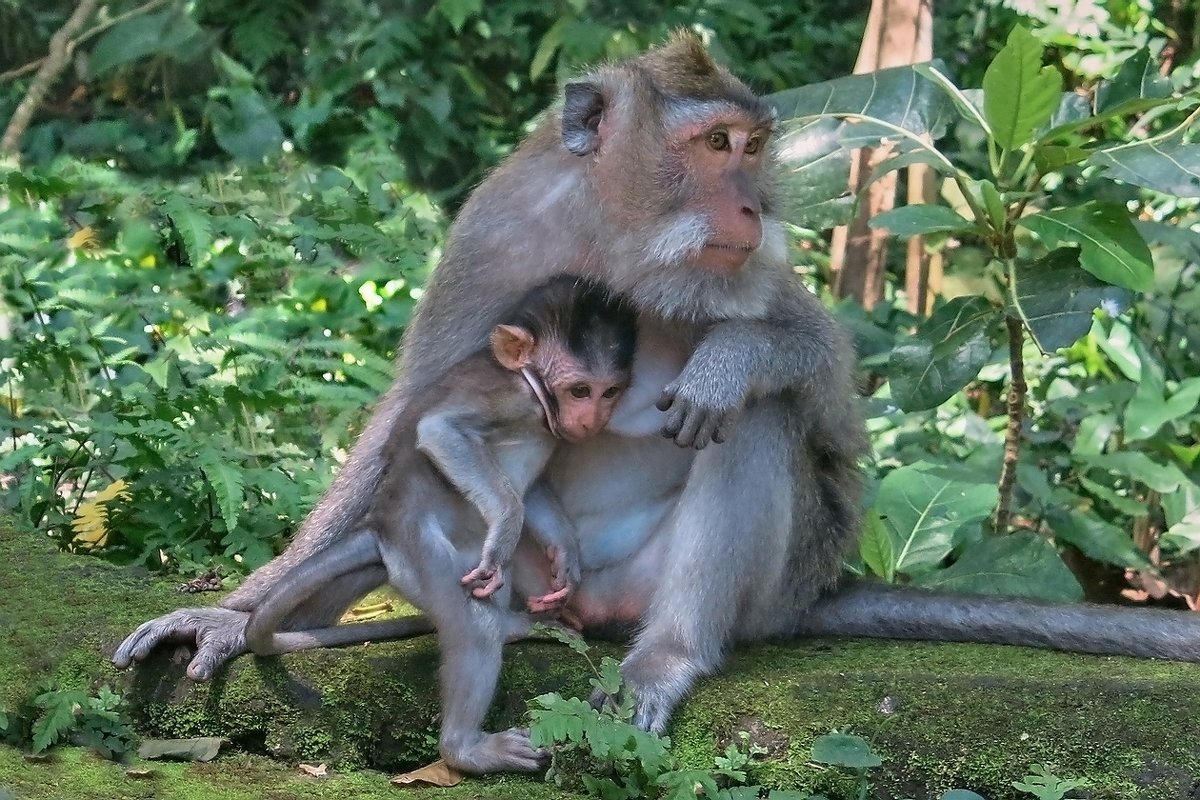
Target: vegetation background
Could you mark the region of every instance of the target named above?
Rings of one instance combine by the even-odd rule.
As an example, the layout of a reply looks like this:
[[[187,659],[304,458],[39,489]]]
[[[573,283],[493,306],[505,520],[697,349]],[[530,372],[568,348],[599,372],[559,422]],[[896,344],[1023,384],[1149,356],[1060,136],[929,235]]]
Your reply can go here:
[[[733,0],[647,3],[328,0],[127,0],[36,3],[0,0],[0,120],[6,125],[0,232],[0,508],[80,554],[192,576],[216,567],[235,578],[278,552],[329,480],[374,398],[388,385],[397,343],[453,213],[472,186],[520,140],[566,76],[581,65],[638,52],[680,26],[701,32],[717,57],[765,94],[849,75],[868,26],[867,4],[833,0],[796,4]],[[970,117],[936,127],[943,161],[968,175],[990,174],[999,214],[984,227],[909,218],[909,232],[928,236],[917,250],[940,261],[916,304],[900,247],[881,254],[874,295],[840,277],[841,245],[824,230],[836,219],[797,193],[793,243],[796,268],[856,333],[874,446],[872,508],[861,554],[847,568],[890,581],[1065,599],[1151,600],[1196,607],[1200,593],[1200,214],[1191,177],[1200,173],[1191,131],[1200,40],[1196,5],[1185,0],[941,0],[934,10],[931,49],[955,85],[987,88],[986,70],[1018,22],[1029,29],[1039,79],[1095,102],[1098,81],[1137,75],[1127,101],[1057,139],[997,144]],[[1064,252],[1043,230],[1015,230],[1034,206],[1082,219],[1099,203],[1131,216],[1108,227],[1133,235],[1134,286],[1080,285],[1072,330],[1046,347],[1033,324],[1016,344],[1029,390],[1009,441],[1020,445],[997,489],[1014,416],[1004,403],[1014,358],[1003,320],[1011,266],[1038,267],[1058,289],[1055,257],[1080,266],[1078,235]],[[1174,148],[1181,174],[1114,183],[1090,153],[1161,141]],[[975,180],[937,180],[927,202],[953,209],[991,198]],[[904,362],[915,358],[956,371],[931,395]],[[987,311],[974,327],[930,332],[966,307]],[[834,180],[842,218],[856,211],[842,174]],[[39,86],[48,55],[63,68]]]

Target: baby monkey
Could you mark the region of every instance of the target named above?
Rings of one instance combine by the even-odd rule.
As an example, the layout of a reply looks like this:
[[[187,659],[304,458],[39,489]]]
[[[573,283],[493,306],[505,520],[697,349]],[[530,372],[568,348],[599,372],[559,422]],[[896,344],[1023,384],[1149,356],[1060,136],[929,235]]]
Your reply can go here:
[[[550,563],[549,591],[526,598],[530,612],[552,611],[564,605],[579,581],[579,547],[574,526],[549,488],[537,481],[559,440],[577,443],[601,433],[630,380],[637,320],[632,306],[591,281],[563,275],[531,291],[491,332],[489,346],[463,361],[412,399],[414,425],[402,423],[391,433],[384,454],[385,472],[362,526],[344,540],[304,559],[259,604],[247,624],[246,638],[252,652],[263,655],[352,642],[367,623],[285,634],[280,625],[303,603],[320,602],[319,588],[335,577],[385,568],[389,582],[430,617],[381,630],[379,637],[424,632],[451,614],[468,612],[454,598],[450,587],[469,586],[474,598],[489,598],[500,588],[524,527],[545,551]],[[480,539],[480,516],[486,528],[478,562],[464,574],[460,571],[473,561]],[[507,616],[503,626],[519,637],[523,621]],[[452,631],[471,627],[450,625]]]
[[[452,373],[448,389],[437,392],[437,402],[418,421],[416,446],[481,514],[487,526],[479,564],[460,579],[478,599],[489,597],[504,583],[504,571],[511,560],[526,519],[524,498],[551,455],[558,439],[577,444],[602,432],[630,378],[635,338],[635,315],[631,306],[598,285],[576,277],[562,276],[530,292],[505,322],[493,328],[488,349],[463,362]],[[548,489],[539,488],[533,500],[556,508],[538,508],[555,521],[528,525],[529,532],[551,558],[551,593],[527,600],[531,611],[551,610],[564,602],[574,590],[579,576],[578,542]]]

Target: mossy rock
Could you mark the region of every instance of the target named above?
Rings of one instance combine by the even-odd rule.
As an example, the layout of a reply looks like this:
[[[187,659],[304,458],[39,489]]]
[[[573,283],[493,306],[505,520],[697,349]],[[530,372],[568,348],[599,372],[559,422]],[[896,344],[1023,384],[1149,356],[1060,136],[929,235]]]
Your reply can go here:
[[[742,648],[719,675],[703,681],[677,714],[671,732],[676,753],[687,766],[711,767],[714,755],[743,730],[768,753],[751,768],[751,779],[768,786],[824,792],[834,798],[849,797],[851,775],[809,763],[813,739],[834,728],[864,735],[885,761],[872,775],[875,798],[937,798],[949,788],[972,789],[990,800],[1028,798],[1010,785],[1038,763],[1062,777],[1087,778],[1089,787],[1077,796],[1108,800],[1193,800],[1200,777],[1200,748],[1189,735],[1200,714],[1195,665],[1052,653],[1010,647],[837,640],[807,640]],[[376,770],[399,771],[435,757],[437,653],[433,637],[263,659],[239,658],[207,685],[192,684],[167,651],[142,668],[121,674],[107,660],[117,643],[142,620],[186,604],[217,597],[179,595],[172,584],[86,557],[60,555],[35,535],[0,531],[0,708],[14,709],[48,677],[65,689],[108,684],[125,695],[140,734],[159,737],[222,736],[234,744],[213,764],[156,766],[158,777],[145,782],[126,777],[123,769],[67,748],[56,749],[49,763],[25,762],[16,751],[0,748],[0,798],[146,797],[171,798],[371,797],[397,793]],[[588,686],[581,658],[557,644],[527,643],[510,648],[489,724],[499,728],[521,721],[528,699],[549,690],[582,695]],[[454,789],[416,793],[447,798],[549,798],[563,795],[534,778],[505,777],[468,781]],[[302,761],[364,772],[319,780],[302,778],[287,766]]]

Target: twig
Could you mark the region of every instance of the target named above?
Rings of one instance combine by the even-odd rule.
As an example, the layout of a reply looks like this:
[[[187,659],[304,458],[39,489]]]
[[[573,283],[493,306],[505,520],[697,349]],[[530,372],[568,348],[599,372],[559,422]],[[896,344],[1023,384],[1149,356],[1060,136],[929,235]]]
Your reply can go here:
[[[25,95],[12,117],[0,141],[0,155],[18,153],[20,141],[49,88],[57,80],[68,65],[72,48],[71,38],[77,34],[94,12],[100,0],[81,0],[64,25],[51,37],[49,55],[38,71]]]
[[[999,534],[1006,533],[1010,524],[1012,495],[1015,482],[1020,450],[1020,439],[1027,386],[1024,376],[1023,354],[1024,329],[1022,320],[1016,317],[1008,316],[1006,320],[1009,336],[1010,382],[1007,400],[1008,418],[1004,447],[1002,470],[998,485],[998,502],[993,518],[993,530]]]
[[[109,19],[99,24],[80,35],[70,43],[69,51],[73,51],[77,46],[91,39],[115,25],[131,18],[151,11],[170,2],[172,0],[151,0],[143,5]],[[36,70],[49,58],[44,56],[13,69],[0,73],[0,82],[10,81]]]

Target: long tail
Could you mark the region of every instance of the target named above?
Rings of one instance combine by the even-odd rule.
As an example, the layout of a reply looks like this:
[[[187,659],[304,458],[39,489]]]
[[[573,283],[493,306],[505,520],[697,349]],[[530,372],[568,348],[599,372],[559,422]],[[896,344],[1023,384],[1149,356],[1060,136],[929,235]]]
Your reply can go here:
[[[272,644],[272,653],[279,654],[324,647],[334,647],[368,642],[401,639],[434,632],[435,628],[431,620],[423,614],[408,617],[370,622],[342,624],[313,630],[275,633]]]
[[[1082,604],[1062,605],[1011,597],[954,595],[863,582],[852,584],[819,600],[798,622],[795,632],[799,635],[823,635],[1009,644],[1075,652],[1151,657],[1200,663],[1200,613],[1181,611]]]

